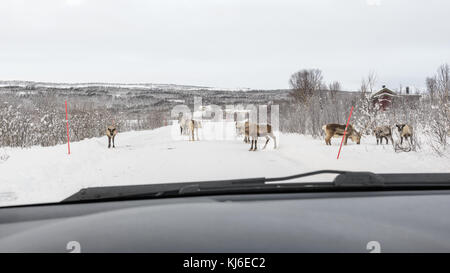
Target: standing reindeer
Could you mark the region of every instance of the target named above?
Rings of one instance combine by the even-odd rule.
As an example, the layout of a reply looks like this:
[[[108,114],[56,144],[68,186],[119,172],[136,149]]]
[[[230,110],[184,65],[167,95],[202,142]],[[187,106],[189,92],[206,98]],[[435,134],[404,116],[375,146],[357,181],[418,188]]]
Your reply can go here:
[[[180,128],[180,134],[183,135],[189,135],[189,140],[195,141],[195,133],[197,136],[197,140],[199,140],[198,128],[202,128],[202,126],[201,121],[195,120],[189,118],[179,117],[178,121]]]
[[[327,124],[322,127],[326,134],[325,139],[326,145],[331,145],[331,138],[334,137],[340,137],[344,135],[344,130],[345,132],[346,125],[336,124]],[[361,134],[356,131],[351,124],[349,124],[345,136],[344,141],[344,145],[347,145],[347,141],[350,136],[352,140],[352,141],[358,143],[356,144],[360,144]]]
[[[189,125],[190,119],[185,119],[184,117],[180,117],[178,121],[180,128],[180,134],[183,135],[188,135],[189,133]]]
[[[116,135],[117,135],[117,129],[115,125],[111,125],[107,127],[106,134],[108,138],[108,148],[111,148],[111,141],[112,139],[113,148],[115,148],[114,140]]]
[[[412,145],[413,128],[411,125],[403,124],[396,124],[396,126],[400,135],[401,144],[403,144],[403,140],[404,138],[407,142],[408,141],[408,137],[411,145]]]
[[[190,139],[190,140],[195,141],[195,133],[197,136],[197,141],[199,141],[199,139],[198,128],[202,128],[202,125],[200,121],[191,119],[192,120],[189,120]]]
[[[249,151],[256,151],[257,149],[257,143],[258,137],[265,137],[266,139],[265,145],[264,145],[263,149],[265,149],[271,137],[273,139],[274,143],[274,149],[278,148],[277,147],[275,134],[274,136],[272,128],[273,127],[269,124],[265,125],[251,124],[247,121],[246,123],[245,121],[245,135],[246,139],[251,139],[251,147]]]
[[[389,142],[388,139],[392,140],[391,141],[391,143],[393,143],[392,132],[390,127],[388,126],[379,126],[374,129],[373,132],[375,134],[377,142],[377,145],[382,143],[384,137],[386,140],[386,144],[390,143]]]
[[[237,121],[235,122],[236,130],[236,135],[240,136],[244,135],[244,143],[249,143],[250,141],[248,135],[249,134],[245,134],[245,129],[247,125],[248,127],[248,121]]]

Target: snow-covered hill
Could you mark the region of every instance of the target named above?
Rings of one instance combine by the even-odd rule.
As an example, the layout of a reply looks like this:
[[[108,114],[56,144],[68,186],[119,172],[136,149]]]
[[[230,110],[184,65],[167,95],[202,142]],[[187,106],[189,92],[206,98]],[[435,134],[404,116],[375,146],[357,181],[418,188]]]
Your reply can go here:
[[[228,140],[203,140],[192,142],[188,141],[186,136],[181,138],[174,137],[174,132],[178,132],[178,126],[174,125],[148,131],[136,131],[117,134],[115,149],[107,149],[107,137],[89,139],[71,144],[71,155],[67,155],[67,145],[61,145],[50,147],[34,147],[25,149],[15,148],[0,148],[0,206],[18,204],[60,201],[84,187],[179,182],[271,176],[281,176],[321,169],[366,170],[376,172],[447,172],[450,161],[449,157],[438,157],[426,152],[395,153],[390,145],[377,146],[375,140],[370,137],[363,138],[360,146],[349,141],[349,145],[343,147],[340,159],[336,160],[340,139],[333,139],[331,147],[325,145],[323,140],[295,134],[283,134],[279,136],[279,147],[274,151],[271,141],[265,151],[249,152],[249,145],[243,143],[241,137]]]
[[[249,91],[249,88],[225,88],[213,87],[199,86],[187,85],[169,84],[147,83],[103,83],[99,82],[83,83],[61,83],[45,82],[23,81],[0,81],[0,87],[20,87],[24,88],[28,87],[37,88],[55,88],[59,89],[82,88],[96,87],[109,88],[138,89],[145,90],[166,90],[189,91],[193,90],[214,91],[218,90],[223,91]]]

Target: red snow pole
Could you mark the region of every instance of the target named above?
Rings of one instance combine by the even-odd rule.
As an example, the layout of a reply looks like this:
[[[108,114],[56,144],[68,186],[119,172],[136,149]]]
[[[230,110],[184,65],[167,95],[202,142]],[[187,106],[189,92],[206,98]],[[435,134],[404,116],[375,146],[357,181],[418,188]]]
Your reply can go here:
[[[353,107],[352,105],[350,112],[348,120],[345,128],[343,137],[342,138],[339,150],[337,157],[338,160],[339,158],[339,157],[341,150],[344,139],[346,135],[347,129],[349,124],[349,120],[350,121],[353,109]]]
[[[67,135],[68,149],[68,153],[70,156],[70,146],[69,129],[68,114],[67,99],[65,102],[66,121],[66,125]]]

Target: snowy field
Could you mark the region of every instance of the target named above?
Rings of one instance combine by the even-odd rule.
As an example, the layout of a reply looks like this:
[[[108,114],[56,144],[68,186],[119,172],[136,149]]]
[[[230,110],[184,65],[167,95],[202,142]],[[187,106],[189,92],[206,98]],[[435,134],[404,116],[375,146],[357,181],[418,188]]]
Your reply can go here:
[[[222,140],[211,138],[211,134],[223,135],[211,129],[211,125],[200,130],[200,141],[190,142],[187,136],[178,136],[179,126],[169,126],[149,131],[140,131],[120,133],[116,136],[116,149],[107,149],[107,138],[93,138],[71,144],[71,155],[67,155],[67,144],[50,147],[14,148],[0,148],[0,206],[47,202],[57,202],[86,187],[197,181],[240,178],[281,176],[321,169],[331,169],[382,172],[448,172],[450,164],[450,157],[439,157],[427,151],[403,153],[395,153],[390,145],[377,145],[374,137],[366,136],[361,141],[361,145],[357,145],[349,140],[349,145],[343,147],[339,161],[336,157],[341,139],[332,139],[333,146],[326,146],[324,140],[295,134],[278,134],[279,149],[273,150],[273,142],[269,142],[267,149],[249,153],[249,145],[243,143],[242,138],[234,136],[234,128],[228,125],[225,130],[229,134]],[[309,180],[328,180],[334,177],[314,177]],[[259,140],[259,148],[263,147],[263,139]]]

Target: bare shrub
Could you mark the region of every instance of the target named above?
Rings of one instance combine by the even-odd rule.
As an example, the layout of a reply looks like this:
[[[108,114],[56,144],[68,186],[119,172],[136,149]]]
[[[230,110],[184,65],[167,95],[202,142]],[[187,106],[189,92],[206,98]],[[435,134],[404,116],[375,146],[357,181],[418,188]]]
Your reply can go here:
[[[285,132],[307,134],[314,136],[322,136],[321,126],[328,123],[336,123],[345,124],[351,107],[355,106],[351,121],[355,129],[366,136],[371,136],[375,127],[385,125],[390,126],[393,131],[394,137],[393,150],[397,152],[408,151],[419,151],[428,145],[437,155],[444,155],[448,149],[448,139],[450,132],[450,114],[449,105],[447,101],[450,75],[450,70],[447,65],[442,65],[435,76],[426,79],[428,94],[424,95],[418,100],[410,100],[407,95],[395,97],[391,106],[386,109],[380,109],[377,104],[372,104],[371,95],[375,91],[376,79],[375,73],[371,73],[362,80],[359,92],[349,93],[345,92],[338,92],[340,85],[336,83],[329,84],[327,88],[323,88],[322,77],[320,70],[315,70],[315,76],[308,70],[302,70],[291,76],[291,84],[293,101],[280,106],[280,129]],[[411,142],[401,145],[399,135],[394,124],[408,124],[414,128],[414,133]],[[322,86],[319,91],[316,86]],[[368,142],[371,138],[366,138]]]
[[[51,146],[67,142],[64,103],[64,98],[53,94],[37,95],[26,99],[20,98],[12,94],[8,95],[2,94],[2,99],[4,103],[0,104],[0,147],[27,147],[35,145],[46,146]],[[69,110],[70,141],[79,141],[87,138],[103,136],[105,128],[109,123],[114,122],[120,131],[151,129],[162,126],[166,111],[159,109],[146,109],[137,113],[127,110],[119,111],[108,98],[96,99],[75,97],[70,99]]]

